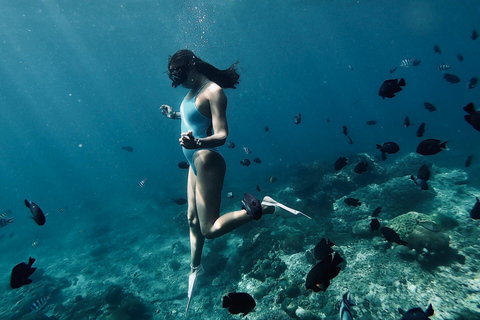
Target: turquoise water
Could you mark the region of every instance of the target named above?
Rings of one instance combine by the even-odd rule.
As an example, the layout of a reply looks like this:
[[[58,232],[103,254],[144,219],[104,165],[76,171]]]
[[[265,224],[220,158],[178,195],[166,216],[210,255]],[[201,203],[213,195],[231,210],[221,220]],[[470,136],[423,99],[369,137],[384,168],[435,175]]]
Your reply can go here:
[[[471,32],[479,27],[480,4],[476,1],[302,1],[177,1],[4,1],[0,14],[0,127],[3,135],[0,141],[0,212],[10,210],[15,222],[0,229],[2,301],[0,316],[5,319],[31,318],[74,319],[129,319],[128,313],[105,301],[105,291],[118,284],[148,319],[183,319],[189,258],[188,232],[180,217],[186,209],[171,200],[186,196],[186,171],[178,169],[177,162],[184,160],[178,141],[180,125],[163,117],[157,108],[164,103],[177,109],[186,91],[172,88],[165,72],[169,55],[182,48],[189,48],[205,60],[223,69],[239,60],[240,84],[236,90],[227,90],[230,138],[238,147],[221,149],[228,165],[222,210],[237,209],[243,192],[272,196],[314,216],[313,225],[298,218],[272,218],[246,226],[211,244],[204,260],[225,261],[224,268],[208,275],[191,312],[192,319],[231,319],[221,305],[221,295],[234,290],[252,291],[250,268],[262,257],[296,262],[324,236],[330,237],[346,255],[355,246],[374,267],[379,259],[366,239],[350,236],[354,218],[342,228],[331,227],[339,222],[341,198],[378,183],[380,189],[392,178],[415,175],[422,160],[410,157],[420,140],[415,133],[421,122],[427,123],[425,137],[448,141],[449,150],[425,159],[439,176],[431,182],[437,193],[428,198],[403,198],[409,204],[383,221],[413,210],[429,214],[447,214],[460,221],[457,227],[445,228],[454,249],[467,258],[465,263],[445,261],[428,274],[468,269],[465,279],[458,275],[454,283],[468,282],[464,302],[455,309],[445,303],[432,319],[479,319],[479,273],[473,265],[479,254],[474,235],[480,226],[467,215],[479,193],[478,132],[465,122],[462,108],[470,102],[478,104],[478,88],[467,90],[468,79],[479,76],[480,39],[472,41]],[[410,289],[380,293],[381,303],[368,298],[366,285],[353,290],[356,271],[348,263],[325,294],[307,292],[301,284],[312,265],[307,261],[289,264],[286,272],[261,277],[265,292],[257,294],[257,311],[246,316],[250,319],[269,319],[269,312],[283,311],[291,319],[301,318],[293,305],[312,312],[314,319],[338,318],[339,300],[348,287],[359,304],[357,310],[360,319],[400,319],[397,308],[426,307],[448,294],[444,287],[425,293]],[[8,287],[11,268],[31,256],[37,259],[33,284],[14,291]],[[282,243],[288,233],[296,235],[297,247],[273,246],[257,257],[245,243],[253,238]],[[385,79],[404,78],[407,84],[393,99],[382,99],[377,91]],[[352,171],[359,154],[368,154],[379,167],[360,180]],[[282,303],[277,299],[282,287],[273,285],[288,275],[302,293]],[[36,226],[23,202],[25,198],[35,201],[48,215],[46,226]],[[382,162],[375,145],[395,140],[401,151]],[[441,63],[452,65],[448,71],[460,77],[460,84],[447,83],[436,69]],[[50,301],[38,314],[28,314],[30,303],[53,292]],[[349,166],[337,176],[333,171],[333,163],[341,155],[349,158]],[[401,60],[415,58],[422,61],[419,66],[399,67]],[[422,277],[421,264],[409,262],[408,272]],[[263,159],[245,168],[238,162],[246,157]],[[372,194],[369,206],[356,217],[366,218],[376,199]],[[395,161],[405,159],[414,172],[403,170]],[[436,105],[437,111],[431,113],[423,108],[424,101]],[[454,237],[466,230],[468,237],[459,244]],[[302,113],[302,124],[294,125],[293,116]],[[464,169],[464,160],[473,153],[473,163]],[[335,191],[323,188],[327,176]],[[346,125],[353,144],[341,132]],[[388,263],[404,263],[394,254]],[[406,115],[415,126],[403,127]],[[454,184],[466,174],[468,184]],[[442,48],[441,56],[433,51],[434,44]],[[235,199],[227,199],[226,192],[234,191]],[[377,120],[376,126],[366,126],[367,120]],[[133,152],[122,151],[122,146],[132,146]],[[247,156],[242,149],[245,145],[253,152]],[[139,188],[137,183],[146,178],[145,187]]]

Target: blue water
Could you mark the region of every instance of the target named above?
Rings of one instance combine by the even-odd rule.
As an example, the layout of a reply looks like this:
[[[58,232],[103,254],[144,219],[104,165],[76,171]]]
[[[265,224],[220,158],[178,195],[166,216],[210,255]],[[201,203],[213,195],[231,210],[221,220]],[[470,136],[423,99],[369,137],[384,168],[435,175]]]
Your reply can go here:
[[[480,104],[478,87],[467,91],[466,84],[471,77],[479,76],[480,39],[475,41],[469,38],[473,29],[479,30],[480,3],[476,1],[315,1],[311,0],[261,1],[53,1],[4,1],[0,14],[0,125],[2,135],[0,142],[0,210],[12,209],[15,222],[2,230],[2,282],[7,283],[11,267],[33,255],[38,259],[39,268],[48,268],[48,251],[74,259],[70,254],[89,239],[79,238],[71,242],[63,240],[104,225],[110,226],[112,233],[132,232],[141,238],[158,233],[180,210],[171,200],[186,195],[186,173],[176,166],[184,158],[178,143],[180,123],[167,120],[158,109],[161,104],[168,104],[177,109],[186,91],[172,88],[166,73],[168,56],[183,48],[191,49],[203,59],[223,69],[239,60],[240,84],[236,90],[227,90],[230,140],[236,143],[236,149],[222,148],[228,167],[225,189],[239,195],[259,185],[274,193],[277,187],[268,182],[271,176],[279,176],[278,188],[288,187],[292,167],[319,161],[332,164],[338,157],[366,153],[379,157],[375,145],[394,140],[401,146],[398,158],[414,151],[420,139],[414,135],[421,121],[427,124],[425,138],[448,140],[450,150],[434,157],[433,163],[447,167],[461,167],[469,154],[479,157],[478,144],[480,133],[465,122],[462,108],[471,101]],[[407,85],[395,98],[382,100],[377,91],[384,80],[404,77]],[[35,201],[48,213],[46,226],[39,227],[33,223],[23,203],[25,198]],[[451,64],[450,72],[462,78],[460,84],[449,84],[435,68],[442,63]],[[242,146],[247,146],[264,163],[243,168],[238,162],[246,157]],[[388,71],[405,59],[414,57],[422,62],[418,67],[400,68],[392,74]],[[430,114],[422,105],[426,101],[433,103],[438,110]],[[342,125],[347,125],[353,144],[349,144],[342,132]],[[45,252],[41,255],[30,244],[37,240]],[[409,128],[402,127],[406,115],[416,125]],[[302,113],[302,124],[295,125],[292,118]],[[121,146],[133,146],[133,154],[122,150]],[[433,52],[436,43],[442,50],[441,56]],[[367,120],[377,120],[376,126],[366,126]],[[145,178],[147,185],[139,189],[138,182]],[[466,60],[459,62],[456,54],[462,54]],[[234,206],[225,196],[225,206]]]

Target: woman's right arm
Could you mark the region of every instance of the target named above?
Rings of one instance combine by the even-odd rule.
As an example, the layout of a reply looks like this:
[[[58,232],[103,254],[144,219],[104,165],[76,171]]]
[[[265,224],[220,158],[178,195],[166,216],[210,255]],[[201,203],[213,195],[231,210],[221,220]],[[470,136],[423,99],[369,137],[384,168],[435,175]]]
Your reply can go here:
[[[171,106],[167,105],[161,105],[159,109],[161,110],[162,114],[166,116],[167,118],[175,120],[176,119],[180,119],[181,117],[180,112],[175,112]]]

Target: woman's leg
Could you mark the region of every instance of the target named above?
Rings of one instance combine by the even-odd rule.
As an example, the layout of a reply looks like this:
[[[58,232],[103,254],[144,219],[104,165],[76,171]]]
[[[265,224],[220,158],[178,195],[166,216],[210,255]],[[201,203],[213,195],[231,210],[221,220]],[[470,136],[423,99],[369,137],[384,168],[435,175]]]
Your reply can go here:
[[[198,217],[196,208],[195,193],[196,177],[191,168],[190,167],[188,177],[187,194],[188,202],[187,217],[189,225],[190,231],[191,260],[191,266],[196,267],[200,265],[205,238],[200,229],[200,223]]]

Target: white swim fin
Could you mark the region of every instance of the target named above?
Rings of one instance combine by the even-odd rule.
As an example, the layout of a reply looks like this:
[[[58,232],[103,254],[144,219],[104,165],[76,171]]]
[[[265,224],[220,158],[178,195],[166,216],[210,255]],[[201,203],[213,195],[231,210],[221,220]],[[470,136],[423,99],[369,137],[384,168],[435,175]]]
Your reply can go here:
[[[272,198],[268,196],[267,196],[263,198],[262,205],[270,206],[274,206],[280,208],[293,214],[296,215],[300,214],[304,216],[309,219],[313,219],[311,217],[295,209],[288,207],[287,206],[283,204],[278,202]]]
[[[189,307],[195,288],[196,287],[197,277],[202,274],[204,270],[202,265],[200,263],[200,265],[194,268],[192,266],[192,271],[189,276],[188,295],[188,300],[185,312],[185,315],[187,315]]]

